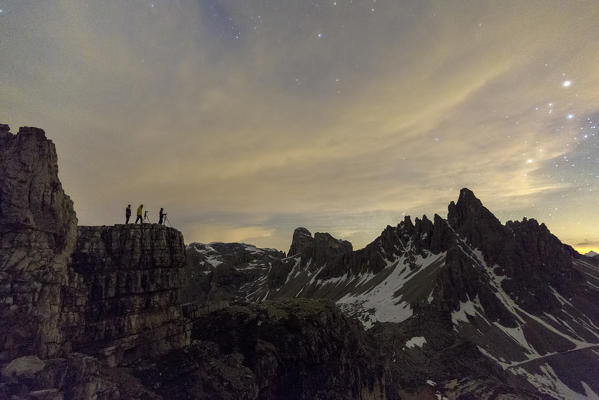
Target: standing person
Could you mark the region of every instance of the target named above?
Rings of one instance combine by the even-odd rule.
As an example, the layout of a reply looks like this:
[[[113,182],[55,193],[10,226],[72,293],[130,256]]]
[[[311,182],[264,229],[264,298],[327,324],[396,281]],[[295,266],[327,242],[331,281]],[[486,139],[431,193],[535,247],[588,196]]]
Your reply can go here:
[[[143,204],[141,204],[137,209],[137,217],[135,223],[136,225],[138,221],[142,224],[143,224],[143,220],[142,216],[143,210]]]
[[[159,214],[159,224],[162,225],[164,221],[164,217],[166,216],[166,213],[164,213],[164,209],[162,208],[161,207]]]
[[[129,204],[126,209],[126,223],[127,225],[131,216],[131,205]]]

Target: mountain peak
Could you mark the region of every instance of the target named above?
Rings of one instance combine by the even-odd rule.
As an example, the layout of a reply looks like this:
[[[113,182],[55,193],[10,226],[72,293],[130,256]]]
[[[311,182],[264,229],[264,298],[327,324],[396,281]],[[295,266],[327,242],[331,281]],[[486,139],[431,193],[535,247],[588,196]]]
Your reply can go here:
[[[473,191],[467,188],[461,188],[460,193],[458,201],[480,201],[475,196]]]
[[[287,256],[293,256],[303,252],[312,245],[313,239],[311,232],[307,229],[303,227],[299,227],[294,230],[292,242]]]
[[[501,225],[500,221],[490,212],[474,194],[471,190],[464,188],[461,189],[457,204],[452,201],[448,208],[448,221],[451,226],[459,230],[466,229],[469,227],[480,226],[481,224],[490,226],[491,228],[498,229]]]
[[[485,210],[490,213],[483,205],[481,201],[475,196],[474,192],[467,188],[461,188],[459,196],[457,203],[457,207],[465,210],[474,211],[480,211],[481,208]]]
[[[299,227],[294,230],[294,238],[296,235],[307,236],[312,236],[311,232],[306,228],[302,227]]]

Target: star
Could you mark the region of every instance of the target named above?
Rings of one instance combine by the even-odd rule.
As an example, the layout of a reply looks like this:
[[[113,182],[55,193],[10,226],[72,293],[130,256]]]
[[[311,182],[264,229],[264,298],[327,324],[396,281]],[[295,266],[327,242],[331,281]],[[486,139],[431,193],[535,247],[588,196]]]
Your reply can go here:
[[[319,39],[323,37],[323,34],[321,33],[317,33],[317,36]]]
[[[573,119],[574,118],[574,114],[568,114],[567,117],[569,119]]]
[[[572,83],[570,80],[567,80],[563,82],[562,85],[564,87],[570,87]]]

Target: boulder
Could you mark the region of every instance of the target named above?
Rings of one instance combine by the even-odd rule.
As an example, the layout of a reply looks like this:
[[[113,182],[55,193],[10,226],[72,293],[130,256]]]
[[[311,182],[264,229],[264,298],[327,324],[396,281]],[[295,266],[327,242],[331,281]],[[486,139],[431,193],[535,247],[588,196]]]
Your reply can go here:
[[[24,356],[13,360],[3,368],[1,373],[3,378],[26,378],[33,379],[38,373],[44,369],[46,363],[36,356]]]

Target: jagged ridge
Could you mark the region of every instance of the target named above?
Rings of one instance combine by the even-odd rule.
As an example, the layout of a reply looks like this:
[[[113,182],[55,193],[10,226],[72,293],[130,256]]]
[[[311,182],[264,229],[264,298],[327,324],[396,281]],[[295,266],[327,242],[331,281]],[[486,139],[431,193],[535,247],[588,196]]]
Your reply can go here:
[[[363,249],[354,252],[348,243],[318,233],[313,237],[306,228],[297,228],[288,256],[264,269],[267,273],[246,286],[242,295],[255,301],[266,299],[292,297],[326,298],[334,301],[349,315],[357,317],[368,327],[390,332],[395,342],[405,343],[416,337],[423,346],[407,352],[402,348],[388,349],[405,355],[421,374],[427,373],[440,379],[463,378],[458,369],[433,367],[415,353],[428,354],[427,358],[441,359],[446,352],[463,342],[475,350],[465,352],[462,364],[479,365],[487,361],[496,366],[495,381],[506,392],[538,391],[559,398],[583,398],[589,390],[599,393],[599,387],[591,372],[599,368],[599,357],[591,351],[599,342],[599,317],[596,305],[599,286],[593,284],[599,276],[599,269],[551,234],[546,226],[532,219],[502,224],[469,189],[462,189],[457,203],[449,204],[447,221],[436,214],[431,222],[426,216],[412,220],[407,217],[395,227],[388,226],[377,239]],[[572,373],[569,364],[575,353],[587,366]],[[487,366],[479,373],[491,374]]]

